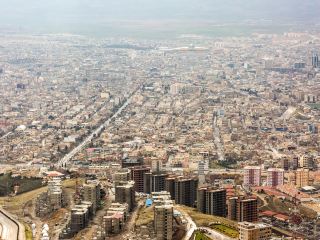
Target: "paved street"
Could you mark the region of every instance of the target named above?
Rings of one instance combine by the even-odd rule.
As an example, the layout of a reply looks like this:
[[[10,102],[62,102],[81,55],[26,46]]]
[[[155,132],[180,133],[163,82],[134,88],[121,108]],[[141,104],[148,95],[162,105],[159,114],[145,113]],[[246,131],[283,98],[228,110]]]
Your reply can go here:
[[[0,225],[1,239],[4,240],[23,240],[25,239],[25,235],[19,233],[19,229],[18,224],[8,217],[7,213],[2,210],[0,210]]]

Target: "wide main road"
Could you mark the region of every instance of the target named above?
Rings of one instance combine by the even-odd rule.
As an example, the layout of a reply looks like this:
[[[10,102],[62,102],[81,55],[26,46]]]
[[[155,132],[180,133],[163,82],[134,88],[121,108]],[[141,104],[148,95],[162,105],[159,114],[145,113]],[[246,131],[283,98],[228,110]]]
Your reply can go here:
[[[222,143],[219,127],[217,125],[217,116],[213,116],[213,136],[215,145],[217,150],[218,160],[221,161],[225,161],[224,147]]]
[[[25,240],[25,236],[24,229],[23,230],[21,224],[16,221],[7,213],[4,210],[0,209],[0,239],[5,240]]]
[[[101,125],[92,132],[87,138],[71,151],[56,163],[56,167],[67,167],[67,165],[72,158],[79,152],[89,143],[95,138],[101,134],[105,127],[109,126],[110,122],[116,118],[117,118],[128,105],[130,102],[132,97],[140,87],[134,91],[131,95],[117,111],[116,113],[115,113]]]

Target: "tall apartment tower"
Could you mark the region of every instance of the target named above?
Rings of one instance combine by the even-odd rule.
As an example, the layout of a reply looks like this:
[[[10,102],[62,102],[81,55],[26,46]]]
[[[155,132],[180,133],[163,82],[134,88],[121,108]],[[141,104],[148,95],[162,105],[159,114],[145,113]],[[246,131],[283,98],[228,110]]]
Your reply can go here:
[[[198,162],[198,172],[199,184],[200,186],[204,184],[205,184],[205,171],[208,167],[207,161],[203,160],[202,160]]]
[[[237,197],[232,197],[227,200],[227,218],[234,221],[237,221],[237,214],[238,202],[239,198]]]
[[[150,175],[150,191],[153,192],[160,192],[165,190],[165,180],[168,175],[165,173],[155,173]]]
[[[290,163],[291,166],[290,166],[292,170],[294,170],[298,169],[299,165],[299,157],[298,156],[294,156],[291,161],[291,165]]]
[[[157,240],[170,240],[172,239],[173,229],[173,205],[161,205],[159,206],[155,206],[154,209],[154,226]]]
[[[144,166],[135,166],[137,167],[130,168],[131,172],[131,177],[129,178],[135,182],[135,186],[134,188],[136,192],[141,192],[141,193],[145,192],[144,186],[145,186],[144,182],[146,178],[145,179],[145,174],[150,172],[150,167]]]
[[[129,211],[132,211],[135,205],[135,199],[134,182],[132,181],[128,181],[130,182],[122,182],[122,184],[116,186],[115,189],[115,202],[122,203],[127,203]]]
[[[258,203],[257,199],[239,199],[237,205],[237,221],[240,222],[246,221],[247,222],[257,222],[258,220]]]
[[[129,169],[123,168],[125,169],[120,169],[119,171],[114,173],[113,176],[113,180],[116,187],[119,183],[123,182],[126,182],[130,180],[130,173]]]
[[[284,183],[284,171],[283,169],[275,168],[269,168],[267,171],[267,186],[274,187],[278,186],[279,185],[283,185]]]
[[[314,168],[314,157],[310,155],[306,155],[302,156],[302,157],[300,161],[300,165],[301,167],[306,169],[313,170]]]
[[[271,239],[272,235],[272,229],[270,225],[268,225],[261,223],[260,223],[240,222],[238,225],[240,234],[239,235],[239,240],[267,240]]]
[[[62,191],[61,178],[57,177],[53,178],[48,181],[48,190],[47,195],[52,211],[60,209],[62,206]]]
[[[70,227],[72,234],[75,234],[81,230],[88,226],[89,221],[90,217],[89,208],[88,210],[88,205],[84,204],[80,204],[82,205],[75,205],[74,208],[71,209],[71,214]]]
[[[309,170],[307,169],[298,169],[297,171],[296,169],[295,176],[295,182],[297,187],[300,188],[306,186],[310,185],[309,184]]]
[[[162,160],[153,160],[151,164],[151,168],[153,173],[157,173],[162,172],[163,168],[163,165]]]
[[[220,189],[208,188],[202,187],[204,188],[199,188],[197,192],[197,207],[198,211],[202,212],[202,213],[214,215],[224,217],[226,216],[226,190],[224,189]]]
[[[171,196],[171,199],[175,200],[175,181],[176,177],[169,176],[171,177],[167,177],[165,180],[165,191],[169,192]]]
[[[312,58],[312,67],[314,68],[318,68],[320,66],[318,54],[317,53],[313,53]]]
[[[281,162],[282,168],[286,171],[290,170],[289,169],[289,159],[286,157],[285,157],[281,159]]]
[[[169,176],[165,173],[157,172],[153,173],[145,173],[144,176],[144,193],[149,193],[149,194],[153,192],[160,192],[165,190],[165,181],[167,176]]]
[[[175,186],[174,193],[174,199],[177,204],[181,204],[186,206],[193,207],[195,206],[195,202],[197,198],[198,178],[187,178],[179,177],[175,179],[174,188]]]
[[[244,169],[244,185],[247,186],[260,186],[261,184],[261,168],[256,166],[246,166]]]
[[[83,185],[83,200],[86,201],[90,202],[92,203],[93,213],[95,214],[100,202],[100,185],[98,182],[94,181],[90,181]]]

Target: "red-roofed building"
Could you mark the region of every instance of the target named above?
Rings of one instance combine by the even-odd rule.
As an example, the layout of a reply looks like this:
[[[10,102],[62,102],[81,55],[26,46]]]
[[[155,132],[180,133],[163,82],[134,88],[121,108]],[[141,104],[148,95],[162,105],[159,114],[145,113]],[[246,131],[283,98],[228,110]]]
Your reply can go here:
[[[282,214],[278,214],[274,216],[274,218],[280,221],[287,222],[289,222],[290,218],[289,216]]]
[[[265,211],[261,213],[259,213],[263,216],[272,217],[276,215],[277,215],[277,213],[272,211]]]
[[[49,178],[58,177],[62,178],[62,177],[66,176],[64,174],[57,171],[47,171],[49,172],[45,172],[44,175]]]

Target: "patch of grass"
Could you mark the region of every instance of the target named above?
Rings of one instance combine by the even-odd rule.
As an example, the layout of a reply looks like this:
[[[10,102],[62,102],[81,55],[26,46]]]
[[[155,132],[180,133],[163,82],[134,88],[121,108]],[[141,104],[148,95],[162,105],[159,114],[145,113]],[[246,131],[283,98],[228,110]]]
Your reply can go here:
[[[310,118],[311,117],[307,116],[300,112],[297,112],[295,115],[296,118],[300,120],[309,120]]]
[[[14,191],[14,185],[19,185],[18,194],[20,194],[42,187],[42,178],[38,178],[32,177],[34,178],[22,177],[12,177],[12,173],[10,173],[6,174],[0,175],[0,194],[1,196],[5,196]]]
[[[239,234],[239,232],[237,230],[222,224],[214,224],[210,226],[212,227],[211,228],[222,233],[223,234],[232,238],[238,238]]]
[[[211,222],[212,223],[216,223],[218,222],[225,225],[234,227],[235,229],[237,226],[237,222],[232,221],[226,218],[221,217],[212,215],[204,214],[200,212],[196,209],[180,205],[177,205],[177,208],[180,209],[188,214],[193,220],[196,224],[198,226],[209,226]]]
[[[320,104],[318,103],[311,103],[307,105],[309,106],[313,109],[318,110],[320,110]]]
[[[5,205],[8,210],[11,211],[17,211],[21,210],[25,203],[34,199],[40,194],[46,191],[47,189],[47,187],[44,187],[31,191],[12,197],[1,197],[0,199],[0,203],[1,205]]]
[[[195,240],[210,240],[212,239],[208,237],[203,233],[202,233],[199,231],[198,230],[195,234]]]
[[[136,224],[137,226],[146,225],[153,221],[154,217],[154,207],[145,207],[145,206],[139,211],[138,216],[136,222]]]
[[[0,205],[5,205],[7,210],[11,212],[15,212],[19,211],[20,212],[23,207],[28,201],[32,201],[34,199],[40,194],[46,191],[47,191],[47,187],[43,187],[12,197],[0,197]],[[75,186],[77,180],[73,179],[69,179],[64,181],[63,180],[62,186],[67,188],[70,187]]]
[[[224,168],[220,165],[219,165],[218,161],[210,161],[209,163],[209,167],[212,169],[221,169]]]
[[[25,234],[26,240],[32,240],[33,238],[32,231],[29,225],[24,225],[25,227]]]

